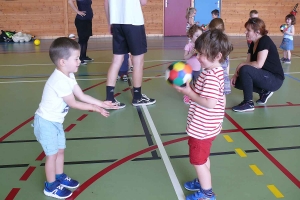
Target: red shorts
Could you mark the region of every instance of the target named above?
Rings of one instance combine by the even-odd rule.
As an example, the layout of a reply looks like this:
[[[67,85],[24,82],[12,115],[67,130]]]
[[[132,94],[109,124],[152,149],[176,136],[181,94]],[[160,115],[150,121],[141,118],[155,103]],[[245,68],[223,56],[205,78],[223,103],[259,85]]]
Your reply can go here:
[[[189,137],[188,142],[189,147],[189,151],[190,163],[193,165],[201,165],[205,164],[210,154],[210,150],[212,145],[212,143],[216,137],[217,136],[210,138],[201,140],[191,137]]]

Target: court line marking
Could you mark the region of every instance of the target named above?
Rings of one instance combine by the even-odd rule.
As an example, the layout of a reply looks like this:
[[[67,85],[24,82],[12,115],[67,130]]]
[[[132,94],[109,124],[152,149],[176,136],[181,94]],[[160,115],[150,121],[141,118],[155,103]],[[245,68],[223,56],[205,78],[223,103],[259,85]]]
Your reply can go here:
[[[26,80],[22,81],[4,81],[0,82],[0,84],[15,83],[30,83],[45,82],[48,80],[46,79],[42,80],[39,80],[25,81]],[[100,80],[107,80],[107,78],[105,77],[101,78],[97,78],[81,79],[75,79],[78,81],[83,81]],[[295,78],[291,76],[288,75],[295,74],[300,74],[300,72],[289,72],[287,73],[283,73],[290,78],[291,78],[299,82],[300,82],[300,79]],[[145,76],[142,78],[146,79],[150,78],[152,79],[165,78],[165,76],[163,75],[161,76]],[[230,74],[228,75],[232,75],[234,74]],[[97,76],[99,75],[94,75]],[[91,76],[93,76],[92,74]]]
[[[273,193],[276,198],[284,198],[284,195],[279,191],[275,185],[267,185],[268,189]]]
[[[258,165],[249,165],[249,166],[257,176],[259,176],[263,175],[263,172],[256,166]]]
[[[247,157],[246,153],[240,148],[236,148],[235,150],[237,154],[241,157]]]
[[[161,156],[166,168],[177,196],[178,200],[185,200],[185,196],[184,194],[181,186],[175,172],[168,156],[162,142],[157,130],[155,126],[151,116],[146,106],[144,105],[143,104],[142,108],[144,112],[151,130],[154,138],[158,147],[159,153],[160,151]]]
[[[232,138],[228,135],[223,135],[223,136],[227,142],[231,143],[232,142],[233,142]]]

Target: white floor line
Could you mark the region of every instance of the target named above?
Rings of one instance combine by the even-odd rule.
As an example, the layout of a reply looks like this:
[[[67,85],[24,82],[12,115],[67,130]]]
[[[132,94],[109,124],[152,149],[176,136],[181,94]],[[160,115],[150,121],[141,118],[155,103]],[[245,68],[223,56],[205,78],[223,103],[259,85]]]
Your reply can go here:
[[[142,108],[144,112],[154,137],[159,150],[164,163],[170,178],[174,189],[176,193],[178,200],[185,200],[185,196],[183,192],[182,188],[176,175],[168,156],[164,147],[161,140],[153,121],[149,112],[146,106],[142,106]]]

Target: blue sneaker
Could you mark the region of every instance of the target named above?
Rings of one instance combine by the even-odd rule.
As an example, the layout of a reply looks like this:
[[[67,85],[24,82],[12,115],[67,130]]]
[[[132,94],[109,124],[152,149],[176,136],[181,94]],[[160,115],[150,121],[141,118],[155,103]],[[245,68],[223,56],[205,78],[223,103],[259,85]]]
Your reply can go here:
[[[247,101],[245,100],[243,101],[238,105],[233,107],[232,106],[232,110],[236,112],[243,112],[252,111],[256,108],[254,108],[254,104],[253,101],[249,100],[251,101]]]
[[[57,181],[59,181],[61,185],[65,187],[70,189],[74,189],[78,187],[80,185],[78,181],[72,179],[65,174],[63,173]]]
[[[199,191],[201,187],[200,183],[199,182],[198,178],[194,179],[193,181],[189,181],[184,184],[185,189],[191,191]]]
[[[216,200],[215,194],[214,194],[210,197],[208,197],[204,194],[201,192],[199,191],[191,195],[188,195],[186,198],[186,200]]]
[[[48,188],[45,182],[44,193],[45,195],[51,197],[59,199],[64,199],[70,197],[72,194],[72,192],[61,185],[59,181],[55,181],[51,187],[52,188]]]

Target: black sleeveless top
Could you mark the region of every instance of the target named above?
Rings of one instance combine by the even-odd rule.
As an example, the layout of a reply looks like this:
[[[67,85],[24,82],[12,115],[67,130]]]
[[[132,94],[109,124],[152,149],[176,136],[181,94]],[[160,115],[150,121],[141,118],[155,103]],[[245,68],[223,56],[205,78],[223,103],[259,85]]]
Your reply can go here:
[[[92,20],[93,16],[93,11],[91,6],[92,4],[92,0],[76,0],[77,6],[79,11],[85,11],[86,16],[81,16],[77,14],[76,17],[77,19],[84,20]]]

